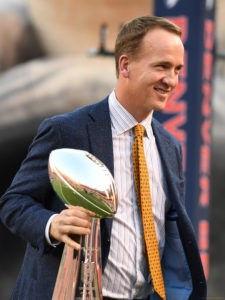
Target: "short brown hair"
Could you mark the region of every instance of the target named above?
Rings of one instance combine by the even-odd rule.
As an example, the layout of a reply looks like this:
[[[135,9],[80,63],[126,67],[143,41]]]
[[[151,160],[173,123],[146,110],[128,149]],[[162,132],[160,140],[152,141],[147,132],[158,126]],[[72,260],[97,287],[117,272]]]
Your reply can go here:
[[[179,27],[170,21],[164,18],[155,16],[143,16],[131,20],[125,23],[122,27],[118,34],[116,41],[115,48],[115,56],[116,70],[117,78],[119,75],[119,58],[124,54],[130,55],[131,57],[135,57],[138,52],[143,38],[148,31],[155,28],[161,28],[173,33],[181,37],[182,32],[180,27]]]

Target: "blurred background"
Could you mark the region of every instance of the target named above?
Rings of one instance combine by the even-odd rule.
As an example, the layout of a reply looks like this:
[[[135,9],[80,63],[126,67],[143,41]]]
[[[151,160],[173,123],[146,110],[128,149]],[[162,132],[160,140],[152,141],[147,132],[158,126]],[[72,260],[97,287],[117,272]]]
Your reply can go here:
[[[6,190],[25,156],[40,123],[44,118],[57,114],[73,110],[86,104],[93,103],[102,99],[114,88],[116,80],[113,54],[115,38],[120,27],[125,21],[138,16],[149,14],[154,14],[155,0],[93,0],[89,1],[75,0],[0,0],[0,180],[0,195]],[[206,6],[214,5],[215,33],[214,31],[215,46],[213,50],[213,69],[211,106],[212,110],[211,119],[211,152],[210,191],[210,203],[207,217],[209,222],[210,230],[206,232],[207,249],[210,259],[207,269],[209,290],[208,299],[225,299],[225,235],[223,231],[225,224],[224,212],[225,208],[225,186],[224,182],[225,174],[225,100],[225,0],[201,0]],[[0,299],[5,300],[9,299],[22,261],[25,245],[23,241],[14,236],[0,223]],[[180,0],[164,0],[168,6],[175,6]]]

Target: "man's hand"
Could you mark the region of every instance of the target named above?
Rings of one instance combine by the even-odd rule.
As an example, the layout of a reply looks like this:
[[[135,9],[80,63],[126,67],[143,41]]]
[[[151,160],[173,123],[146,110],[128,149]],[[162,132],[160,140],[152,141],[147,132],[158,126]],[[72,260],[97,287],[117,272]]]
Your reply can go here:
[[[88,234],[92,231],[90,230],[91,226],[91,216],[95,216],[95,213],[89,211],[81,207],[68,205],[68,209],[63,210],[63,211],[52,219],[50,227],[50,232],[49,230],[50,237],[58,241],[62,242],[75,249],[78,250],[80,249],[80,243],[76,242],[73,236],[78,236]]]

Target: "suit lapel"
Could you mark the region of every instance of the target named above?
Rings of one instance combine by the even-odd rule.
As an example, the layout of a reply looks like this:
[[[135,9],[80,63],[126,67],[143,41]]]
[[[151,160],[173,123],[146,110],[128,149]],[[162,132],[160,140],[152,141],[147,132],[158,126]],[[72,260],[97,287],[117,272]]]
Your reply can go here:
[[[183,196],[182,192],[184,183],[183,178],[181,173],[181,169],[178,162],[179,158],[178,150],[175,146],[175,144],[171,138],[169,138],[168,134],[157,121],[153,119],[152,126],[156,141],[158,149],[161,159],[166,180],[168,189],[168,197],[171,203],[175,205],[176,208],[180,207],[180,197]]]
[[[109,169],[112,174],[114,174],[113,155],[112,135],[111,128],[111,121],[109,113],[108,102],[108,98],[107,98],[101,102],[97,103],[89,113],[90,117],[90,121],[88,123],[88,137],[90,142],[90,146],[91,152],[94,155],[104,163]]]
[[[96,104],[90,112],[89,114],[90,120],[88,123],[88,136],[90,143],[90,152],[94,155],[99,159],[107,166],[113,176],[114,172],[113,153],[112,135],[111,128],[111,121],[109,113],[108,98],[106,99]],[[107,219],[101,219],[101,227],[105,225],[108,237],[101,237],[107,240],[110,236],[112,225],[112,218]]]

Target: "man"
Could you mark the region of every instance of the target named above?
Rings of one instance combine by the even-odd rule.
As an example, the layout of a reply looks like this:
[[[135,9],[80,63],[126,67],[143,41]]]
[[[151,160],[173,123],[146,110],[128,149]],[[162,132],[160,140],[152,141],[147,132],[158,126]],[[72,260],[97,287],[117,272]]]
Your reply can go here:
[[[152,116],[153,110],[162,110],[165,106],[168,98],[178,83],[178,76],[183,64],[184,49],[180,38],[181,34],[180,28],[163,18],[147,16],[132,20],[124,25],[117,37],[115,55],[118,80],[115,90],[104,100],[96,104],[79,109],[71,113],[54,117],[42,123],[25,159],[10,188],[2,198],[0,204],[1,219],[11,231],[25,239],[27,243],[25,258],[11,299],[51,299],[60,259],[63,242],[78,250],[79,246],[71,237],[72,234],[79,235],[90,233],[90,219],[91,213],[84,209],[77,207],[66,209],[53,191],[48,178],[47,166],[49,153],[55,148],[75,148],[89,151],[105,163],[114,175],[119,200],[118,211],[114,219],[106,219],[101,221],[103,277],[103,291],[104,299],[161,299],[157,291],[151,263],[148,259],[148,246],[147,237],[143,233],[142,214],[138,207],[135,188],[134,169],[132,158],[132,146],[134,139],[134,127],[138,124],[144,126],[143,144],[149,176],[150,190],[149,197],[154,217],[154,226],[157,239],[158,254],[160,258],[160,271],[163,275],[162,284],[168,300],[206,299],[206,285],[198,250],[193,230],[184,207],[184,184],[182,172],[182,158],[180,145]]]

